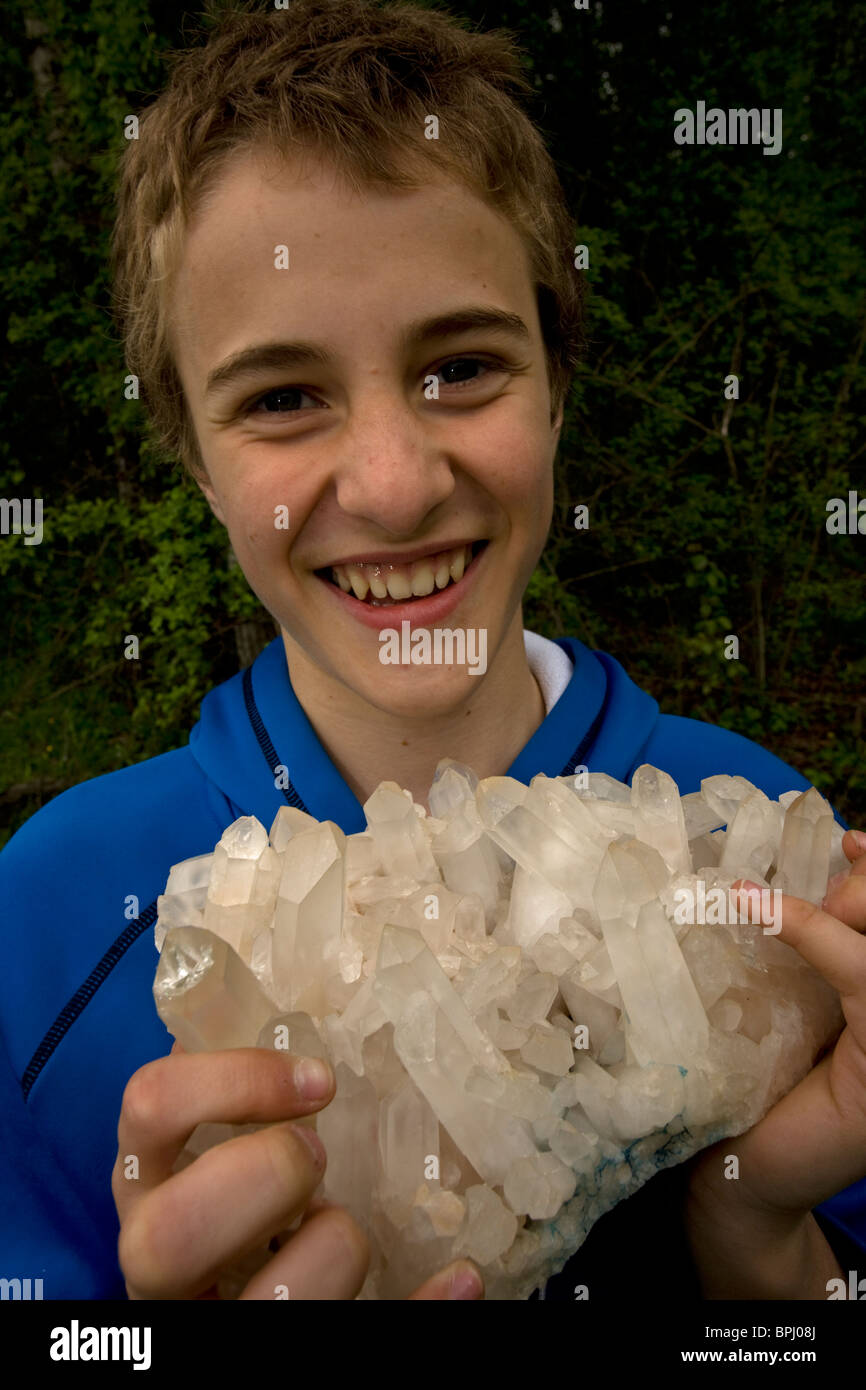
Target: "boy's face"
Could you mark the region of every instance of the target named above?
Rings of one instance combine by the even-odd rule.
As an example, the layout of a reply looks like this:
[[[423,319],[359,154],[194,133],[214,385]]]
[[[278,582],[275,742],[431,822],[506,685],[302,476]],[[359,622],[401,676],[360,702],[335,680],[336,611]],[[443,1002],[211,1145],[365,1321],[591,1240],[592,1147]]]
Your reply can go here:
[[[475,693],[484,676],[471,677],[469,665],[383,665],[379,632],[386,627],[485,629],[487,669],[502,649],[520,639],[522,594],[544,544],[552,512],[552,467],[562,416],[551,423],[545,356],[526,252],[516,232],[470,192],[444,180],[410,192],[351,193],[326,166],[309,159],[289,166],[244,150],[233,157],[189,228],[173,297],[172,342],[207,475],[202,490],[227,531],[247,581],[283,629],[290,657],[304,670],[305,691],[333,701],[341,685],[380,711],[410,718],[446,715]],[[461,581],[459,554],[464,544],[473,546],[471,563]],[[480,309],[497,319],[472,325]]]

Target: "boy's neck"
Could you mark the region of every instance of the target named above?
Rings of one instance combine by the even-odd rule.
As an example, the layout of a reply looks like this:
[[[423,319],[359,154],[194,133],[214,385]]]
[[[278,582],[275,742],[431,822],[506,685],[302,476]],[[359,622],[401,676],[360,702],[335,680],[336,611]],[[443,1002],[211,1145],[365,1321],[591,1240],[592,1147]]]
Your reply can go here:
[[[346,686],[320,670],[286,632],[282,632],[294,691],[320,741],[350,789],[362,804],[383,780],[394,781],[411,792],[414,800],[428,809],[428,794],[437,764],[445,756],[472,767],[480,778],[504,774],[546,716],[544,699],[526,658],[520,609],[478,688],[461,707],[442,717],[409,720],[374,709]]]

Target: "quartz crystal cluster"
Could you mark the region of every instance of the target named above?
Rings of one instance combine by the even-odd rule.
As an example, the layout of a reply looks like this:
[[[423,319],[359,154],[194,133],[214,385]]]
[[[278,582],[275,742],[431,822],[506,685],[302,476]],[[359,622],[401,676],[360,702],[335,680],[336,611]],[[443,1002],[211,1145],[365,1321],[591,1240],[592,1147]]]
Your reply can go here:
[[[349,836],[295,808],[281,808],[269,832],[252,816],[229,825],[213,853],[175,865],[158,905],[155,1004],[169,1031],[190,1051],[255,1045],[328,1058],[336,1071],[336,1098],[312,1120],[329,1154],[323,1196],[347,1207],[369,1237],[373,1257],[361,1298],[403,1298],[451,1259],[468,1255],[482,1267],[489,1299],[524,1299],[562,1267],[598,1218],[660,1170],[749,1127],[805,1074],[842,1024],[837,995],[774,931],[739,920],[726,891],[740,877],[820,904],[830,876],[847,867],[831,808],[815,789],[771,800],[741,777],[715,775],[682,799],[668,774],[644,764],[628,786],[602,773],[535,777],[528,787],[506,776],[479,781],[472,771],[447,760],[438,766],[426,811],[393,782],[383,782],[365,804],[367,830]],[[183,1162],[237,1130],[202,1125],[189,1143]],[[263,1250],[222,1291],[241,1288]]]

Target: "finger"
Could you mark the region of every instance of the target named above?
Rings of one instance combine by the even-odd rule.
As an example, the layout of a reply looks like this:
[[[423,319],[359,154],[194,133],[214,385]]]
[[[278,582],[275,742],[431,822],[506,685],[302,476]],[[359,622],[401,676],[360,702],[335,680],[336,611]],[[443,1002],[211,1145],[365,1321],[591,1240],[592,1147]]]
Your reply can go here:
[[[251,1047],[215,1053],[179,1054],[151,1062],[134,1074],[125,1090],[118,1129],[118,1153],[112,1178],[112,1190],[121,1220],[139,1199],[172,1174],[174,1163],[198,1124],[206,1123],[263,1123],[301,1117],[314,1113],[334,1097],[334,1072],[327,1066],[325,1089],[318,1099],[306,1094],[308,1060]]]
[[[744,890],[736,893],[739,908],[749,911],[752,921],[762,921],[778,930],[778,939],[795,949],[840,994],[848,1021],[862,1037],[859,1030],[866,1027],[866,939],[844,923],[808,902],[783,893],[781,900],[781,919],[770,908],[761,916],[761,890],[755,885],[744,884]]]
[[[831,880],[827,893],[821,905],[822,910],[858,931],[866,930],[866,855],[853,865],[851,869]]]
[[[866,930],[866,836],[863,832],[850,830],[843,836],[842,848],[850,862],[850,867],[836,875],[829,881],[827,893],[821,905],[823,910],[857,930]]]
[[[250,1280],[240,1297],[240,1301],[274,1299],[335,1301],[354,1299],[361,1290],[369,1265],[369,1244],[364,1233],[345,1209],[334,1205],[324,1205],[306,1220],[276,1256]]]
[[[120,1229],[119,1256],[131,1298],[190,1299],[210,1288],[224,1268],[260,1246],[266,1246],[273,1232],[289,1225],[303,1210],[322,1178],[326,1163],[324,1147],[311,1130],[289,1124],[278,1124],[215,1146],[141,1198]]]
[[[456,1261],[439,1271],[418,1288],[410,1297],[410,1301],[480,1300],[484,1298],[484,1282],[479,1270],[473,1262],[464,1259]]]
[[[866,870],[866,833],[856,829],[850,829],[843,835],[842,848],[847,858],[853,862],[860,860]]]

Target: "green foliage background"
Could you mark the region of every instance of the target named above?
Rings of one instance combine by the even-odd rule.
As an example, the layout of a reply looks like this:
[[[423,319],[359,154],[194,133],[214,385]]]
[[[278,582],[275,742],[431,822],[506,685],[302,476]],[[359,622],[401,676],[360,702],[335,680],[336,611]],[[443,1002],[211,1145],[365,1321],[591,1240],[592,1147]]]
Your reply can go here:
[[[866,488],[866,266],[863,132],[866,128],[866,6],[834,0],[594,3],[591,8],[462,0],[451,8],[487,27],[510,27],[524,46],[537,94],[533,115],[545,131],[575,216],[575,241],[590,246],[590,349],[574,383],[560,454],[555,525],[527,598],[526,624],[550,636],[570,633],[613,654],[670,711],[735,727],[802,769],[854,823],[865,821],[866,536],[829,536],[825,527],[827,499]],[[139,407],[124,398],[125,361],[110,318],[106,268],[114,163],[123,140],[123,120],[161,87],[165,51],[185,43],[200,14],[157,0],[7,0],[0,22],[4,100],[0,114],[0,261],[3,289],[0,496],[44,498],[44,543],[0,536],[4,623],[0,683],[0,842],[57,789],[183,744],[204,693],[238,668],[238,633],[274,631],[228,555],[226,539],[196,490],[149,448]],[[702,99],[709,105],[783,108],[784,145],[776,158],[754,147],[678,147],[673,140],[673,111]],[[729,372],[740,377],[740,400],[726,403],[722,385]],[[123,660],[124,637],[141,637],[140,661]],[[725,634],[739,636],[740,661],[724,660]],[[572,525],[579,502],[590,506],[589,530]],[[43,790],[21,796],[20,785],[36,781]]]

